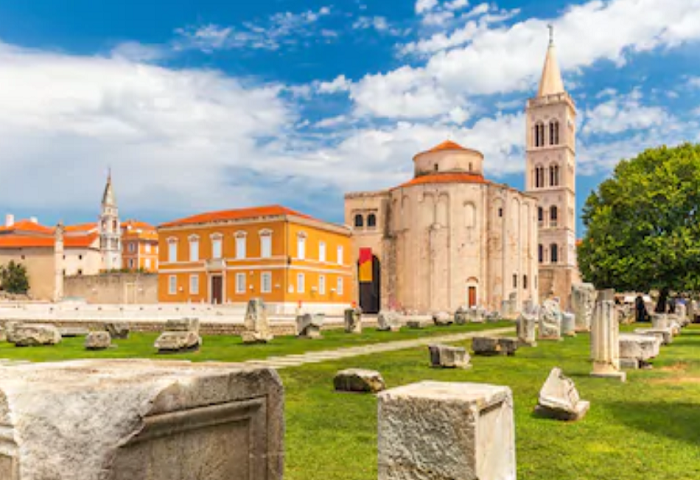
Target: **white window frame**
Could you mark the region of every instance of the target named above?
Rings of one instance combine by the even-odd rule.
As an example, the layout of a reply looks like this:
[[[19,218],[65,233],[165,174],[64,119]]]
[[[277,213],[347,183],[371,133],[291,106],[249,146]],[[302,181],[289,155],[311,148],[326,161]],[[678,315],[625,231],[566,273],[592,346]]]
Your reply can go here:
[[[319,261],[322,262],[326,262],[326,256],[327,258],[326,251],[326,244],[324,241],[320,241],[319,244]]]
[[[297,293],[305,293],[305,274],[303,273],[297,273]]]
[[[235,258],[238,260],[242,260],[246,258],[247,252],[246,253],[247,247],[247,233],[242,231],[235,234],[236,243],[236,247]]]
[[[151,245],[150,243],[146,243],[145,246],[145,253],[151,253]]]
[[[178,250],[178,243],[177,239],[173,238],[169,238],[171,239],[168,239],[168,262],[172,263],[177,262]]]
[[[262,272],[261,275],[261,293],[271,293],[272,291],[272,273],[270,272]]]
[[[303,260],[307,257],[305,256],[306,250],[306,241],[307,237],[304,232],[297,233],[297,257],[299,260]]]
[[[211,234],[212,254],[212,259],[219,259],[223,258],[223,234]]]
[[[147,258],[146,260],[145,258],[145,268],[147,269],[151,269],[151,259]]]
[[[189,236],[189,262],[199,262],[199,237],[195,235]]]
[[[235,279],[235,293],[238,294],[245,294],[246,292],[246,284],[247,282],[245,273],[236,273]]]
[[[339,265],[343,265],[344,259],[344,247],[341,245],[337,247],[337,262]]]
[[[342,295],[344,291],[344,280],[342,276],[339,276],[337,279],[336,292],[338,295]]]
[[[200,293],[199,286],[200,281],[199,283],[200,278],[199,274],[191,274],[189,280],[189,293],[192,295],[197,295]]]
[[[168,291],[169,295],[173,295],[177,294],[177,276],[175,275],[170,275],[168,278]]]
[[[261,255],[260,253],[261,258],[272,258],[272,231],[267,229],[260,231],[260,247]]]
[[[325,295],[326,293],[326,279],[325,275],[319,275],[318,280],[319,280],[318,285],[318,290],[320,295]]]

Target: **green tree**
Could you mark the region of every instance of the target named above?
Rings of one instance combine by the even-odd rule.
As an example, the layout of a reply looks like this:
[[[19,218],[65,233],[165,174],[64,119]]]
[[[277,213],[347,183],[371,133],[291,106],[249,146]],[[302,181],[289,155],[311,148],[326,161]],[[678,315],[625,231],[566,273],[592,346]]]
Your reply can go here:
[[[594,283],[597,288],[614,288],[618,290],[646,291],[658,288],[661,292],[660,305],[664,305],[669,289],[681,291],[700,291],[700,145],[684,144],[674,148],[661,147],[647,150],[631,160],[622,160],[616,167],[611,178],[604,181],[588,198],[583,210],[583,221],[587,232],[578,250],[579,265],[585,280]]]
[[[26,294],[29,289],[29,279],[26,268],[23,264],[10,261],[6,266],[0,266],[0,285],[4,291],[13,294]]]

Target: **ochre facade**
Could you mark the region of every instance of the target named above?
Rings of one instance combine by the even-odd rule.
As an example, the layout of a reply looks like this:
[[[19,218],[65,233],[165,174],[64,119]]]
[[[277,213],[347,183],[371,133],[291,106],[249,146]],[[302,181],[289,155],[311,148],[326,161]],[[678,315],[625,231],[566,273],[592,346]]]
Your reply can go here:
[[[159,238],[159,302],[201,302],[245,305],[250,298],[261,297],[273,313],[294,313],[299,305],[315,311],[338,312],[350,305],[352,300],[352,279],[350,230],[345,227],[321,221],[280,206],[273,206],[202,214],[162,225],[158,228]]]
[[[121,238],[122,248],[122,267],[131,271],[157,272],[158,266],[158,234],[156,228],[148,223],[134,220],[127,220],[121,224],[122,234]]]

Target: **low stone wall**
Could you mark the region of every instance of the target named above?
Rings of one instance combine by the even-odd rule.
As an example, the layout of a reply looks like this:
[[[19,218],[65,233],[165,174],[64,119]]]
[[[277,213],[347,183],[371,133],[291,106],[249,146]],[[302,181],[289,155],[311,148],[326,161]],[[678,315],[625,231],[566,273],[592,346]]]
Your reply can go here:
[[[154,304],[158,302],[158,274],[142,274],[108,273],[110,274],[72,276],[64,278],[64,297],[83,298],[87,303],[94,304]]]

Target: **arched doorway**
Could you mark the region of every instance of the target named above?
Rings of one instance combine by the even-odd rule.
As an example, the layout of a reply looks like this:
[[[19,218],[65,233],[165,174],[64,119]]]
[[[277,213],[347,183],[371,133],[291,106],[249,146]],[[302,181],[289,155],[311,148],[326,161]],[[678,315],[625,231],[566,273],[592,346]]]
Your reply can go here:
[[[374,314],[379,313],[381,306],[381,271],[380,262],[376,255],[372,255],[370,251],[369,255],[361,253],[360,259],[357,263],[358,269],[358,279],[359,305],[363,313]],[[371,262],[370,266],[365,264]]]

